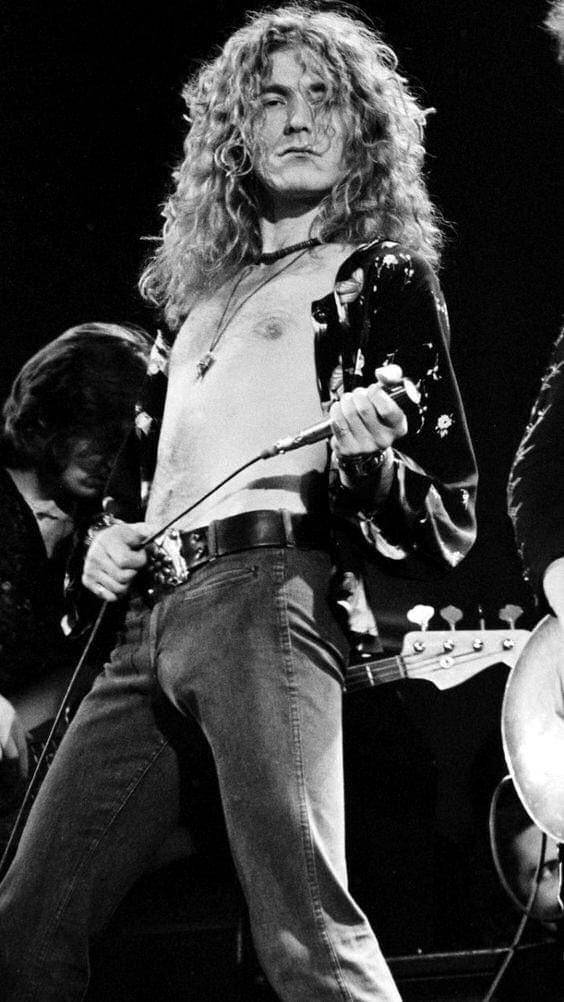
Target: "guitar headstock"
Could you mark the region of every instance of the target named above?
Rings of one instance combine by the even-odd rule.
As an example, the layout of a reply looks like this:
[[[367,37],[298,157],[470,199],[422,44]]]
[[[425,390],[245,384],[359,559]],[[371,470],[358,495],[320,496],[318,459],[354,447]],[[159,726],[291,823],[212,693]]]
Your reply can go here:
[[[490,630],[480,629],[471,630],[413,631],[404,635],[401,655],[406,677],[429,680],[440,689],[447,689],[460,684],[491,665],[501,663],[513,667],[530,634],[525,630],[507,628]]]

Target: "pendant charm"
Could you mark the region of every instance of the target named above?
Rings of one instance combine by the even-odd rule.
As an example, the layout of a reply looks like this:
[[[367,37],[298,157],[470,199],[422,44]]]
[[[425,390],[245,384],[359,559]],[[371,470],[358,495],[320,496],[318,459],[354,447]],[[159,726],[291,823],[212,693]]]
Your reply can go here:
[[[196,367],[197,371],[198,378],[202,378],[206,373],[215,360],[215,358],[212,352],[208,351],[198,362]]]

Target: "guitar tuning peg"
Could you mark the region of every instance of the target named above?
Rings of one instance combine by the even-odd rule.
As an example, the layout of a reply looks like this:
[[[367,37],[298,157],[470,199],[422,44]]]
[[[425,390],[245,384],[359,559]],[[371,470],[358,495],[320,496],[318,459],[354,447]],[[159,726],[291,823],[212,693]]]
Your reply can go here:
[[[523,609],[517,605],[508,604],[501,609],[500,609],[498,614],[501,621],[507,623],[510,629],[514,629],[517,621],[523,613]]]
[[[451,630],[456,630],[456,624],[462,619],[463,615],[462,611],[451,605],[440,609],[440,617],[448,624]]]
[[[429,623],[435,612],[433,607],[420,604],[408,610],[406,614],[408,620],[419,627],[422,632],[427,630]]]

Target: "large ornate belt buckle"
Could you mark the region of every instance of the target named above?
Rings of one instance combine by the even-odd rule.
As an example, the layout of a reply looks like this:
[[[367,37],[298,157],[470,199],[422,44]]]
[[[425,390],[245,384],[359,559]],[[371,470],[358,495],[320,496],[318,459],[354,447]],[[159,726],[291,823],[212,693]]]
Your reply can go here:
[[[172,530],[155,539],[147,549],[148,555],[148,566],[155,582],[166,588],[174,588],[186,582],[191,574],[182,552],[182,539],[179,530]]]

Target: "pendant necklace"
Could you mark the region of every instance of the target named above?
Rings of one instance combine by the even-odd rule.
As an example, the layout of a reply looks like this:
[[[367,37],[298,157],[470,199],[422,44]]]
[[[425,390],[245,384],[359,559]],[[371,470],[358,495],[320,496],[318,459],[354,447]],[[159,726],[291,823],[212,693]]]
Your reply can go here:
[[[261,264],[271,264],[288,255],[297,253],[296,257],[286,263],[276,272],[267,276],[258,286],[250,291],[236,306],[232,313],[228,316],[229,308],[239,287],[246,275],[245,268],[238,277],[229,295],[218,324],[218,328],[207,351],[198,361],[196,367],[198,380],[203,378],[215,360],[215,352],[226,330],[236,316],[251,297],[293,265],[312,247],[319,245],[320,240],[313,238],[270,253],[261,254],[256,263]]]

